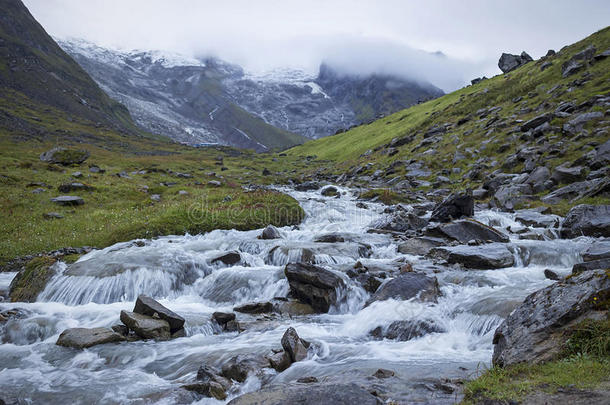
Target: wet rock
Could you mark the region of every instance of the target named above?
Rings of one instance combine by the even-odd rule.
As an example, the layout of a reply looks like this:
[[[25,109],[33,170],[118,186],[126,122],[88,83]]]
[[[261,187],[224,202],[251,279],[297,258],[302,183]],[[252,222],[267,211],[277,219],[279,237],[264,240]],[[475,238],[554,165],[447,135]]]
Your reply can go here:
[[[262,232],[260,236],[257,238],[264,240],[278,239],[281,238],[280,232],[279,231],[276,227],[272,225],[268,225]]]
[[[382,284],[381,280],[371,274],[366,273],[362,274],[358,274],[354,279],[361,285],[363,289],[370,293],[375,293]]]
[[[391,370],[383,369],[379,368],[373,375],[375,377],[381,379],[389,378],[395,375],[395,372]]]
[[[562,238],[574,238],[583,235],[597,237],[610,237],[610,205],[588,205],[582,204],[572,208],[565,217],[561,225],[560,234]]]
[[[227,324],[228,322],[233,321],[236,319],[236,314],[234,313],[214,312],[212,316],[212,317],[219,325],[223,326]]]
[[[447,238],[459,241],[461,243],[467,243],[472,240],[485,242],[489,241],[494,242],[501,242],[505,243],[509,241],[509,238],[501,232],[491,227],[471,219],[466,219],[440,225],[429,229],[425,232],[431,236],[447,237]]]
[[[605,239],[607,240],[602,240],[594,241],[583,254],[583,259],[585,262],[603,259],[610,259],[610,239]]]
[[[545,277],[548,279],[555,281],[561,280],[561,278],[558,274],[553,271],[549,269],[545,269],[544,272]]]
[[[445,241],[443,239],[431,237],[415,237],[417,238],[412,238],[398,245],[398,253],[420,256],[426,255],[432,248],[440,246],[445,244]]]
[[[84,205],[84,199],[80,197],[76,196],[60,196],[51,199],[51,202],[64,206],[73,206]]]
[[[269,313],[273,311],[273,306],[271,302],[257,302],[253,303],[249,303],[239,306],[233,308],[234,311],[242,313],[253,314],[258,314]]]
[[[563,200],[577,200],[586,197],[594,197],[594,196],[610,192],[610,180],[603,178],[596,179],[573,183],[564,187],[558,189],[541,198],[541,201],[548,204],[555,204],[559,203]]]
[[[327,186],[321,190],[321,194],[328,197],[337,196],[339,195],[338,189],[336,187],[332,186]]]
[[[291,366],[292,362],[289,354],[286,351],[282,350],[277,353],[275,353],[268,357],[270,367],[274,369],[278,372],[283,372]]]
[[[514,263],[514,258],[513,254],[504,243],[491,243],[478,246],[466,246],[442,247],[435,248],[430,251],[429,256],[446,260],[449,264],[460,264],[466,268],[479,269],[498,269],[512,266]]]
[[[407,341],[432,333],[441,333],[445,331],[430,320],[402,320],[393,322],[386,328],[380,327],[375,328],[370,334],[376,338],[381,339],[385,338],[386,339],[402,341]]]
[[[62,332],[57,340],[56,344],[60,346],[76,348],[81,349],[90,347],[101,344],[125,341],[125,337],[109,328],[70,328]]]
[[[573,329],[575,325],[587,318],[605,318],[605,315],[597,310],[597,302],[607,300],[610,296],[610,281],[604,271],[588,271],[537,291],[527,297],[523,303],[513,311],[495,332],[493,340],[494,345],[493,364],[503,367],[522,362],[526,362],[535,364],[556,358],[563,349],[568,336],[565,332]]]
[[[169,323],[162,319],[154,318],[150,316],[140,314],[128,311],[122,310],[120,315],[120,319],[129,329],[134,331],[136,335],[144,339],[169,340],[171,337]]]
[[[468,191],[451,194],[449,197],[435,207],[431,216],[431,221],[440,222],[449,222],[454,219],[458,219],[465,216],[468,217],[474,215],[474,201],[471,190],[466,190]]]
[[[56,273],[55,267],[56,259],[52,257],[44,256],[33,258],[26,263],[24,267],[15,277],[12,281],[9,287],[9,296],[12,302],[35,302],[38,296],[44,289],[49,281]]]
[[[129,328],[127,326],[120,324],[116,324],[118,325],[113,325],[111,328],[113,331],[123,336],[128,336],[130,331],[129,332]]]
[[[302,405],[318,405],[322,404],[345,405],[379,405],[380,403],[376,397],[361,387],[355,384],[309,384],[305,385],[301,384],[296,385],[284,384],[266,387],[258,391],[243,395],[230,401],[228,405],[250,405],[254,404],[275,405],[297,404]]]
[[[306,376],[308,377],[302,377],[298,379],[297,380],[298,383],[308,384],[320,382],[319,381],[316,377],[310,376]]]
[[[329,233],[331,234],[326,234],[318,236],[314,239],[315,242],[322,243],[341,243],[346,241],[346,236],[338,233]]]
[[[610,258],[603,258],[601,259],[593,260],[575,264],[572,269],[572,274],[576,274],[592,270],[603,270],[610,269]]]
[[[212,264],[216,263],[221,262],[229,266],[235,265],[241,261],[241,256],[239,252],[235,251],[231,251],[215,258],[211,260]]]
[[[400,209],[398,209],[393,212],[387,214],[379,220],[372,223],[371,228],[397,232],[404,232],[412,230],[419,230],[423,228],[428,224],[427,220],[418,216],[413,213]]]
[[[520,210],[516,211],[515,220],[527,226],[531,226],[541,228],[554,228],[558,227],[561,218],[556,215],[548,215],[542,214],[535,210]]]
[[[291,263],[285,266],[284,272],[289,282],[291,293],[302,302],[312,306],[317,312],[328,312],[329,308],[337,302],[337,289],[346,287],[342,278],[330,271],[316,266],[302,263]]]
[[[319,183],[311,181],[309,181],[299,184],[298,184],[294,187],[296,191],[311,191],[318,190],[320,187]]]
[[[302,303],[297,300],[289,299],[274,299],[273,306],[273,311],[281,315],[292,317],[295,316],[301,316],[313,314],[316,312],[310,305]]]
[[[291,362],[297,362],[303,360],[307,358],[307,353],[310,343],[300,338],[295,329],[291,327],[286,330],[286,331],[282,337],[281,342],[283,348],[285,352],[289,355]]]
[[[567,163],[559,166],[554,169],[553,173],[552,178],[556,183],[560,184],[565,183],[565,184],[583,180],[585,176],[585,172],[584,168],[579,166],[575,167],[569,167]]]
[[[419,301],[428,302],[436,302],[440,292],[439,286],[436,277],[429,277],[423,274],[410,272],[402,274],[384,283],[369,300],[367,306],[376,301],[382,301],[390,299],[403,300],[408,300],[417,297]]]
[[[40,159],[41,161],[55,164],[59,164],[67,166],[70,165],[83,163],[90,155],[89,151],[83,150],[79,150],[69,149],[61,147],[57,147],[45,152],[40,155]]]
[[[161,319],[167,321],[170,327],[170,332],[174,333],[184,327],[185,319],[179,315],[165,307],[150,297],[145,295],[138,295],[133,312],[152,317],[158,316]]]
[[[199,367],[196,378],[198,381],[206,383],[207,382],[215,382],[221,385],[225,389],[229,389],[232,383],[225,378],[221,376],[221,372],[215,368],[205,364],[204,364]]]
[[[244,382],[250,373],[254,373],[264,367],[268,363],[263,359],[253,355],[245,355],[241,354],[233,357],[226,363],[222,367],[222,376],[229,379],[239,382]]]
[[[508,73],[533,60],[524,50],[520,55],[516,55],[505,53],[502,54],[500,58],[498,63],[498,67],[502,70],[503,73]]]
[[[207,397],[214,398],[221,401],[226,399],[227,395],[224,388],[219,384],[215,382],[212,381],[208,382],[200,382],[188,384],[183,385],[182,388],[188,391],[196,392],[198,394]]]

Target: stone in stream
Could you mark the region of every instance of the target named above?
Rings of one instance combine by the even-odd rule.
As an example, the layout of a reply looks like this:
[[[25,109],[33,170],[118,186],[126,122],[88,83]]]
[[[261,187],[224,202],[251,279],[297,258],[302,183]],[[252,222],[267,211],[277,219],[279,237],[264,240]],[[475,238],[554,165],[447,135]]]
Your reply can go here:
[[[257,356],[240,354],[231,358],[231,359],[222,366],[222,376],[229,379],[239,382],[244,382],[250,373],[258,372],[261,368],[265,367],[268,362],[264,359]]]
[[[610,237],[610,205],[588,205],[582,204],[574,207],[569,211],[561,225],[560,233],[562,238],[574,238],[583,235],[597,237]]]
[[[59,197],[52,198],[51,201],[59,205],[66,206],[73,206],[84,205],[84,199],[80,197],[76,196],[57,196]]]
[[[342,278],[330,271],[316,266],[302,263],[290,263],[286,265],[284,272],[290,286],[291,293],[302,302],[311,305],[314,310],[325,313],[337,302],[337,289],[341,288],[345,288],[345,283]]]
[[[339,193],[337,188],[333,186],[327,186],[321,190],[321,195],[329,197],[338,196],[339,196]]]
[[[603,259],[610,259],[610,238],[605,240],[598,240],[593,242],[587,249],[583,254],[583,260],[586,262]]]
[[[268,225],[262,232],[260,236],[257,238],[264,240],[278,239],[282,237],[281,236],[278,229],[272,225]]]
[[[136,313],[153,317],[157,316],[161,319],[167,321],[170,327],[170,332],[174,333],[184,327],[185,319],[179,315],[165,307],[155,300],[148,296],[144,295],[139,295],[136,301],[133,311]]]
[[[427,230],[426,233],[430,236],[446,237],[450,239],[456,240],[462,243],[467,243],[472,240],[485,242],[489,241],[494,242],[501,242],[505,243],[509,241],[509,238],[501,232],[491,227],[471,219],[464,219],[446,224],[442,224]]]
[[[379,405],[380,402],[377,397],[373,395],[363,388],[356,384],[312,383],[314,384],[284,384],[268,386],[258,391],[246,394],[236,398],[229,402],[229,405],[250,405],[254,404],[267,405],[284,405],[288,404],[311,405],[329,404],[338,405]]]
[[[389,378],[395,375],[395,372],[391,370],[386,369],[382,369],[380,368],[372,375],[375,377],[381,379]]]
[[[572,269],[572,274],[577,274],[585,271],[610,269],[610,258],[605,258],[603,259],[593,260],[580,263],[574,265]]]
[[[211,260],[212,265],[213,264],[219,262],[221,262],[229,266],[235,265],[241,261],[241,256],[239,252],[235,251],[231,251],[215,258]]]
[[[270,367],[274,369],[278,372],[283,372],[291,366],[292,362],[289,354],[286,351],[282,350],[280,352],[274,353],[268,357]]]
[[[289,355],[291,362],[297,362],[303,360],[307,358],[307,354],[310,343],[300,338],[295,329],[291,327],[287,329],[282,338],[281,341],[282,346],[285,352]]]
[[[340,243],[345,242],[346,238],[345,236],[339,233],[328,233],[330,234],[326,234],[318,236],[314,238],[314,242],[321,243]]]
[[[54,265],[57,259],[47,256],[36,257],[27,262],[24,267],[13,279],[9,287],[9,297],[12,302],[35,302],[38,296],[45,288],[48,282],[56,273],[56,268]]]
[[[559,282],[530,294],[521,305],[514,310],[495,332],[493,340],[494,348],[493,365],[504,367],[523,362],[535,364],[554,359],[563,351],[570,332],[579,323],[586,319],[605,319],[606,315],[599,304],[610,298],[610,280],[604,270],[588,271]]]
[[[125,341],[125,337],[109,328],[71,328],[63,331],[60,335],[56,343],[56,345],[81,349],[90,347],[101,344]]]
[[[233,321],[236,319],[236,314],[234,313],[214,312],[212,316],[212,317],[219,325],[223,326],[227,324],[228,322]]]
[[[313,181],[309,181],[299,184],[298,184],[294,187],[296,191],[311,191],[318,190],[320,187],[318,183]]]
[[[374,229],[398,232],[416,231],[423,228],[428,224],[427,220],[418,216],[413,213],[397,207],[393,212],[388,213],[384,216],[370,225]]]
[[[470,217],[474,215],[474,201],[471,190],[452,194],[449,196],[442,202],[436,205],[432,213],[430,220],[436,222],[450,222],[451,220],[458,219],[465,216]]]
[[[231,382],[220,374],[219,370],[204,364],[198,370],[196,380],[198,380],[194,383],[183,385],[182,388],[192,391],[204,396],[214,398],[220,400],[224,400],[227,396],[226,392],[231,386]]]
[[[273,312],[273,306],[271,302],[255,302],[253,303],[249,303],[239,306],[233,308],[234,311],[237,312],[249,314],[260,314]]]
[[[403,300],[408,300],[418,296],[418,300],[425,302],[436,302],[440,292],[439,286],[436,277],[429,277],[423,274],[417,273],[404,273],[384,283],[367,302],[367,306],[376,301],[382,301],[390,299]]]
[[[555,228],[559,226],[560,221],[560,217],[556,215],[546,215],[532,209],[525,209],[516,211],[515,220],[527,226],[537,227],[542,228]]]
[[[378,339],[388,339],[402,341],[406,341],[423,336],[430,333],[441,333],[446,331],[433,322],[426,320],[402,320],[400,321],[394,321],[386,328],[380,326],[374,329],[370,332],[370,335]]]
[[[120,314],[120,319],[129,329],[134,331],[136,335],[144,339],[168,340],[171,338],[170,327],[168,322],[162,319],[154,318],[150,316],[140,314],[128,311],[122,310]]]
[[[273,311],[281,315],[290,317],[307,315],[314,314],[316,311],[309,305],[301,302],[297,300],[282,298],[274,298],[273,303]]]
[[[417,238],[412,238],[398,245],[398,253],[420,256],[426,255],[432,248],[440,246],[447,242],[443,239],[431,237],[415,237]]]
[[[465,246],[463,245],[451,247],[442,247],[434,248],[429,252],[428,256],[435,258],[440,258],[445,260],[451,264],[460,264],[467,268],[476,269],[498,269],[513,266],[514,262],[514,258],[513,254],[504,243],[491,243],[478,246]]]

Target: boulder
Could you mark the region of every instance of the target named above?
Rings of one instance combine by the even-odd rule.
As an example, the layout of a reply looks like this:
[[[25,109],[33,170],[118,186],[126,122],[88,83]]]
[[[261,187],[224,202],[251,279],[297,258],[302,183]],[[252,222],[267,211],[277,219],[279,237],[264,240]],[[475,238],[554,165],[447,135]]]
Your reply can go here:
[[[531,195],[533,191],[530,185],[525,183],[521,184],[511,184],[500,186],[494,195],[494,200],[502,207],[511,210],[524,201],[531,199]]]
[[[600,170],[598,169],[606,168],[610,166],[610,139],[597,148],[593,159],[590,164],[591,170]]]
[[[307,353],[310,343],[300,338],[295,329],[291,327],[286,330],[281,340],[281,343],[284,350],[289,356],[292,363],[297,362],[303,360],[307,358]]]
[[[379,405],[380,402],[377,397],[373,395],[363,388],[355,384],[334,384],[330,383],[316,384],[285,384],[269,386],[258,391],[249,393],[236,398],[229,402],[229,405],[250,405],[254,404],[267,405],[284,405],[288,404],[311,405],[329,404],[338,405]]]
[[[553,271],[549,269],[545,269],[544,272],[545,277],[548,279],[555,281],[561,280],[561,278],[558,274]]]
[[[372,375],[375,377],[381,379],[389,378],[395,375],[395,372],[391,370],[386,369],[382,369],[380,368]]]
[[[280,352],[274,353],[268,357],[270,367],[274,369],[278,372],[283,372],[291,366],[292,362],[290,355],[286,351],[282,350]]]
[[[221,326],[223,326],[230,322],[235,320],[236,318],[236,314],[234,313],[214,312],[212,316],[213,319]]]
[[[145,295],[141,295],[137,298],[133,312],[144,315],[154,317],[156,316],[168,322],[170,328],[170,332],[174,333],[184,327],[185,319],[179,315],[165,307],[150,297]]]
[[[398,245],[398,253],[420,256],[426,255],[432,248],[437,247],[442,245],[446,242],[442,239],[431,237],[415,237],[417,238],[412,238]]]
[[[552,178],[556,183],[561,184],[566,183],[564,184],[572,183],[578,181],[583,180],[585,176],[585,169],[580,166],[573,167],[569,167],[567,163],[556,167],[553,171]]]
[[[440,222],[450,222],[451,220],[458,219],[465,216],[468,217],[474,215],[474,201],[471,190],[466,190],[468,191],[451,194],[442,202],[436,205],[431,216],[431,221]]]
[[[371,224],[371,228],[397,232],[404,232],[423,229],[428,224],[427,220],[418,216],[411,212],[401,209],[397,209],[392,212],[387,214]]]
[[[235,251],[231,251],[215,258],[211,260],[212,264],[216,263],[221,262],[229,266],[235,265],[241,261],[241,256],[239,252]]]
[[[445,331],[433,322],[428,320],[402,320],[393,322],[387,327],[378,327],[371,331],[370,334],[377,339],[386,339],[402,341],[406,341],[432,333],[441,333]]]
[[[327,186],[321,190],[321,194],[324,196],[332,197],[340,195],[339,194],[338,190],[336,187],[332,186]]]
[[[302,263],[291,263],[286,265],[284,272],[289,283],[291,293],[302,302],[312,306],[315,311],[326,313],[337,301],[337,289],[346,287],[342,278],[330,271],[316,266]]]
[[[211,398],[214,398],[221,401],[225,400],[227,397],[225,390],[221,385],[215,382],[211,381],[209,382],[199,382],[188,384],[182,385],[181,388],[186,389],[184,390],[195,392],[200,395]]]
[[[13,279],[9,287],[9,297],[12,302],[35,302],[38,296],[45,288],[48,282],[56,273],[56,269],[54,265],[57,262],[55,258],[47,256],[36,257],[26,263],[24,267]]]
[[[403,300],[409,300],[416,297],[419,301],[428,302],[436,302],[439,295],[441,295],[439,286],[436,277],[429,277],[423,274],[410,272],[404,273],[382,284],[369,300],[367,306],[376,301],[382,301],[390,299]]]
[[[273,306],[273,311],[281,315],[292,317],[297,316],[310,315],[315,313],[315,310],[309,305],[301,302],[297,300],[289,299],[274,299]]]
[[[603,178],[598,178],[596,179],[573,183],[558,189],[541,198],[541,201],[548,204],[555,204],[559,203],[563,200],[569,200],[574,201],[586,197],[594,197],[594,196],[610,192],[610,180]]]
[[[345,235],[338,233],[328,233],[330,234],[326,234],[318,236],[314,238],[314,242],[321,243],[341,243],[346,241],[346,239]]]
[[[262,232],[260,236],[257,238],[264,240],[278,239],[282,237],[281,236],[280,233],[278,229],[272,225],[268,225]]]
[[[144,339],[169,340],[171,337],[169,323],[162,319],[154,318],[150,316],[140,314],[128,311],[122,310],[120,315],[120,319],[129,329],[134,331],[136,335]]]
[[[588,271],[581,274],[551,285],[529,295],[521,305],[514,310],[495,332],[493,340],[494,347],[493,360],[494,365],[503,367],[522,362],[538,363],[555,359],[565,348],[565,344],[569,336],[569,331],[586,318],[605,319],[605,314],[599,311],[599,302],[604,302],[610,298],[610,281],[604,271]]]
[[[222,366],[222,376],[231,380],[239,382],[244,382],[250,373],[258,372],[259,370],[267,365],[267,361],[253,355],[247,355],[241,354],[233,357]]]
[[[249,314],[260,314],[273,312],[273,306],[271,302],[255,302],[253,303],[249,303],[239,306],[233,308],[234,311],[237,312]]]
[[[67,166],[70,165],[83,163],[90,155],[89,151],[83,150],[79,150],[69,149],[61,147],[57,147],[45,152],[40,155],[40,159],[41,161],[55,164],[59,164]]]
[[[80,197],[76,196],[59,196],[54,198],[53,199],[52,197],[51,202],[64,206],[73,206],[84,205],[84,199]]]
[[[361,285],[363,289],[370,293],[375,293],[382,284],[381,280],[371,274],[367,273],[359,274],[354,279]]]
[[[460,264],[466,268],[477,269],[498,269],[512,266],[514,263],[514,258],[513,254],[508,248],[506,244],[500,243],[491,243],[478,246],[465,246],[463,245],[451,247],[441,247],[435,248],[430,251],[429,256],[446,260],[449,264]]]
[[[74,182],[72,183],[68,183],[58,186],[58,191],[62,193],[69,193],[75,191],[89,191],[93,190],[93,187],[88,185],[83,184],[83,183]]]
[[[307,181],[300,184],[298,184],[294,187],[296,191],[311,191],[318,190],[321,186],[316,182],[311,181]]]
[[[533,60],[524,50],[520,55],[516,55],[505,53],[502,54],[498,62],[498,66],[503,73],[507,73],[514,70],[527,63]]]
[[[562,238],[574,238],[583,235],[597,237],[610,237],[610,205],[588,205],[582,204],[571,208],[561,225],[560,234]]]
[[[605,270],[610,269],[610,258],[604,258],[598,259],[575,264],[572,269],[572,274],[576,274],[592,270]]]
[[[446,224],[442,224],[436,227],[427,230],[427,235],[443,237],[459,241],[461,243],[467,243],[472,240],[485,242],[489,241],[494,242],[508,242],[509,238],[501,232],[491,227],[471,219],[464,219]]]
[[[527,121],[521,125],[521,131],[524,132],[535,129],[536,128],[548,122],[553,118],[553,114],[551,113],[546,113],[541,115],[540,115],[533,118]]]
[[[558,227],[561,218],[556,215],[546,215],[539,212],[533,209],[529,209],[525,210],[520,210],[516,211],[515,220],[527,226],[530,226],[542,228],[554,228]]]
[[[583,254],[583,260],[586,262],[603,259],[610,259],[610,239],[594,241],[587,249]]]
[[[56,343],[57,345],[81,349],[90,347],[101,344],[125,341],[125,337],[109,328],[102,328],[72,328],[64,330],[60,335]]]

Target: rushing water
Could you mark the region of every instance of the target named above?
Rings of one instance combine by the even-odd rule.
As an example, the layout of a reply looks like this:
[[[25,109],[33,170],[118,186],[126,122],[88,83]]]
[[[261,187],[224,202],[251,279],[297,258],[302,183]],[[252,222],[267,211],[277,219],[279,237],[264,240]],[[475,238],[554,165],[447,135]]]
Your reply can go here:
[[[383,207],[372,202],[367,209],[358,208],[352,195],[346,189],[340,198],[321,197],[318,193],[291,192],[308,214],[301,226],[281,228],[282,240],[257,240],[260,231],[217,230],[204,235],[163,237],[159,239],[122,243],[85,255],[73,266],[58,264],[58,272],[34,304],[0,302],[0,309],[24,308],[26,317],[7,321],[0,331],[0,398],[9,403],[169,403],[179,401],[176,388],[194,380],[198,367],[204,363],[217,366],[239,353],[269,354],[270,349],[280,347],[281,336],[290,325],[304,338],[315,343],[316,349],[306,361],[298,362],[279,375],[270,370],[263,383],[290,382],[305,376],[316,376],[320,381],[367,382],[378,368],[394,369],[396,377],[382,382],[398,401],[448,402],[426,388],[438,377],[467,378],[491,362],[493,330],[526,295],[551,283],[542,273],[548,268],[566,276],[590,239],[530,241],[511,239],[518,267],[485,271],[441,268],[422,258],[397,253],[397,243],[388,235],[366,233],[370,224],[382,216]],[[325,315],[258,319],[254,316],[238,314],[238,321],[250,326],[245,332],[216,334],[210,318],[213,311],[231,311],[234,306],[247,302],[266,301],[288,294],[289,286],[283,275],[283,265],[300,257],[303,247],[312,251],[318,264],[339,273],[349,284],[343,302]],[[118,323],[121,309],[132,310],[136,296],[144,292],[186,318],[187,337],[165,342],[146,341],[101,345],[80,351],[54,345],[62,330],[73,327],[109,327]],[[414,267],[437,277],[443,294],[436,304],[390,300],[363,307],[369,296],[342,272],[359,260],[368,267],[398,268],[402,259],[414,263]],[[368,331],[401,319],[426,319],[440,325],[445,332],[429,334],[406,342],[371,339]],[[521,227],[510,214],[482,211],[475,218],[500,229]],[[237,249],[244,259],[240,265],[210,264],[212,258]],[[314,243],[315,237],[332,232],[349,233],[347,243]],[[259,378],[252,377],[232,391],[229,399],[262,386]],[[362,259],[361,243],[372,245],[372,256]],[[0,288],[13,276],[0,274]],[[211,399],[202,399],[200,403],[220,403]]]

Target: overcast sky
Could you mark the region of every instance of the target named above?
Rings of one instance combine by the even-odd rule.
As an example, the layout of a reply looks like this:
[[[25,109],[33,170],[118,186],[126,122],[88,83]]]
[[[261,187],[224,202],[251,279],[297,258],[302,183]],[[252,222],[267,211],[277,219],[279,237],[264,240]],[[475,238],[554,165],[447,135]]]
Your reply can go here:
[[[524,49],[537,59],[549,49],[557,50],[605,27],[610,20],[610,0],[308,0],[304,1],[270,0],[23,0],[31,12],[50,34],[62,38],[74,37],[86,39],[103,46],[122,49],[150,49],[167,50],[192,56],[213,55],[253,70],[266,70],[277,67],[299,67],[314,72],[323,59],[355,73],[383,72],[394,73],[430,81],[446,90],[453,90],[476,76],[498,74],[497,61],[502,52],[520,53]],[[437,51],[444,53],[446,58],[430,55]]]

